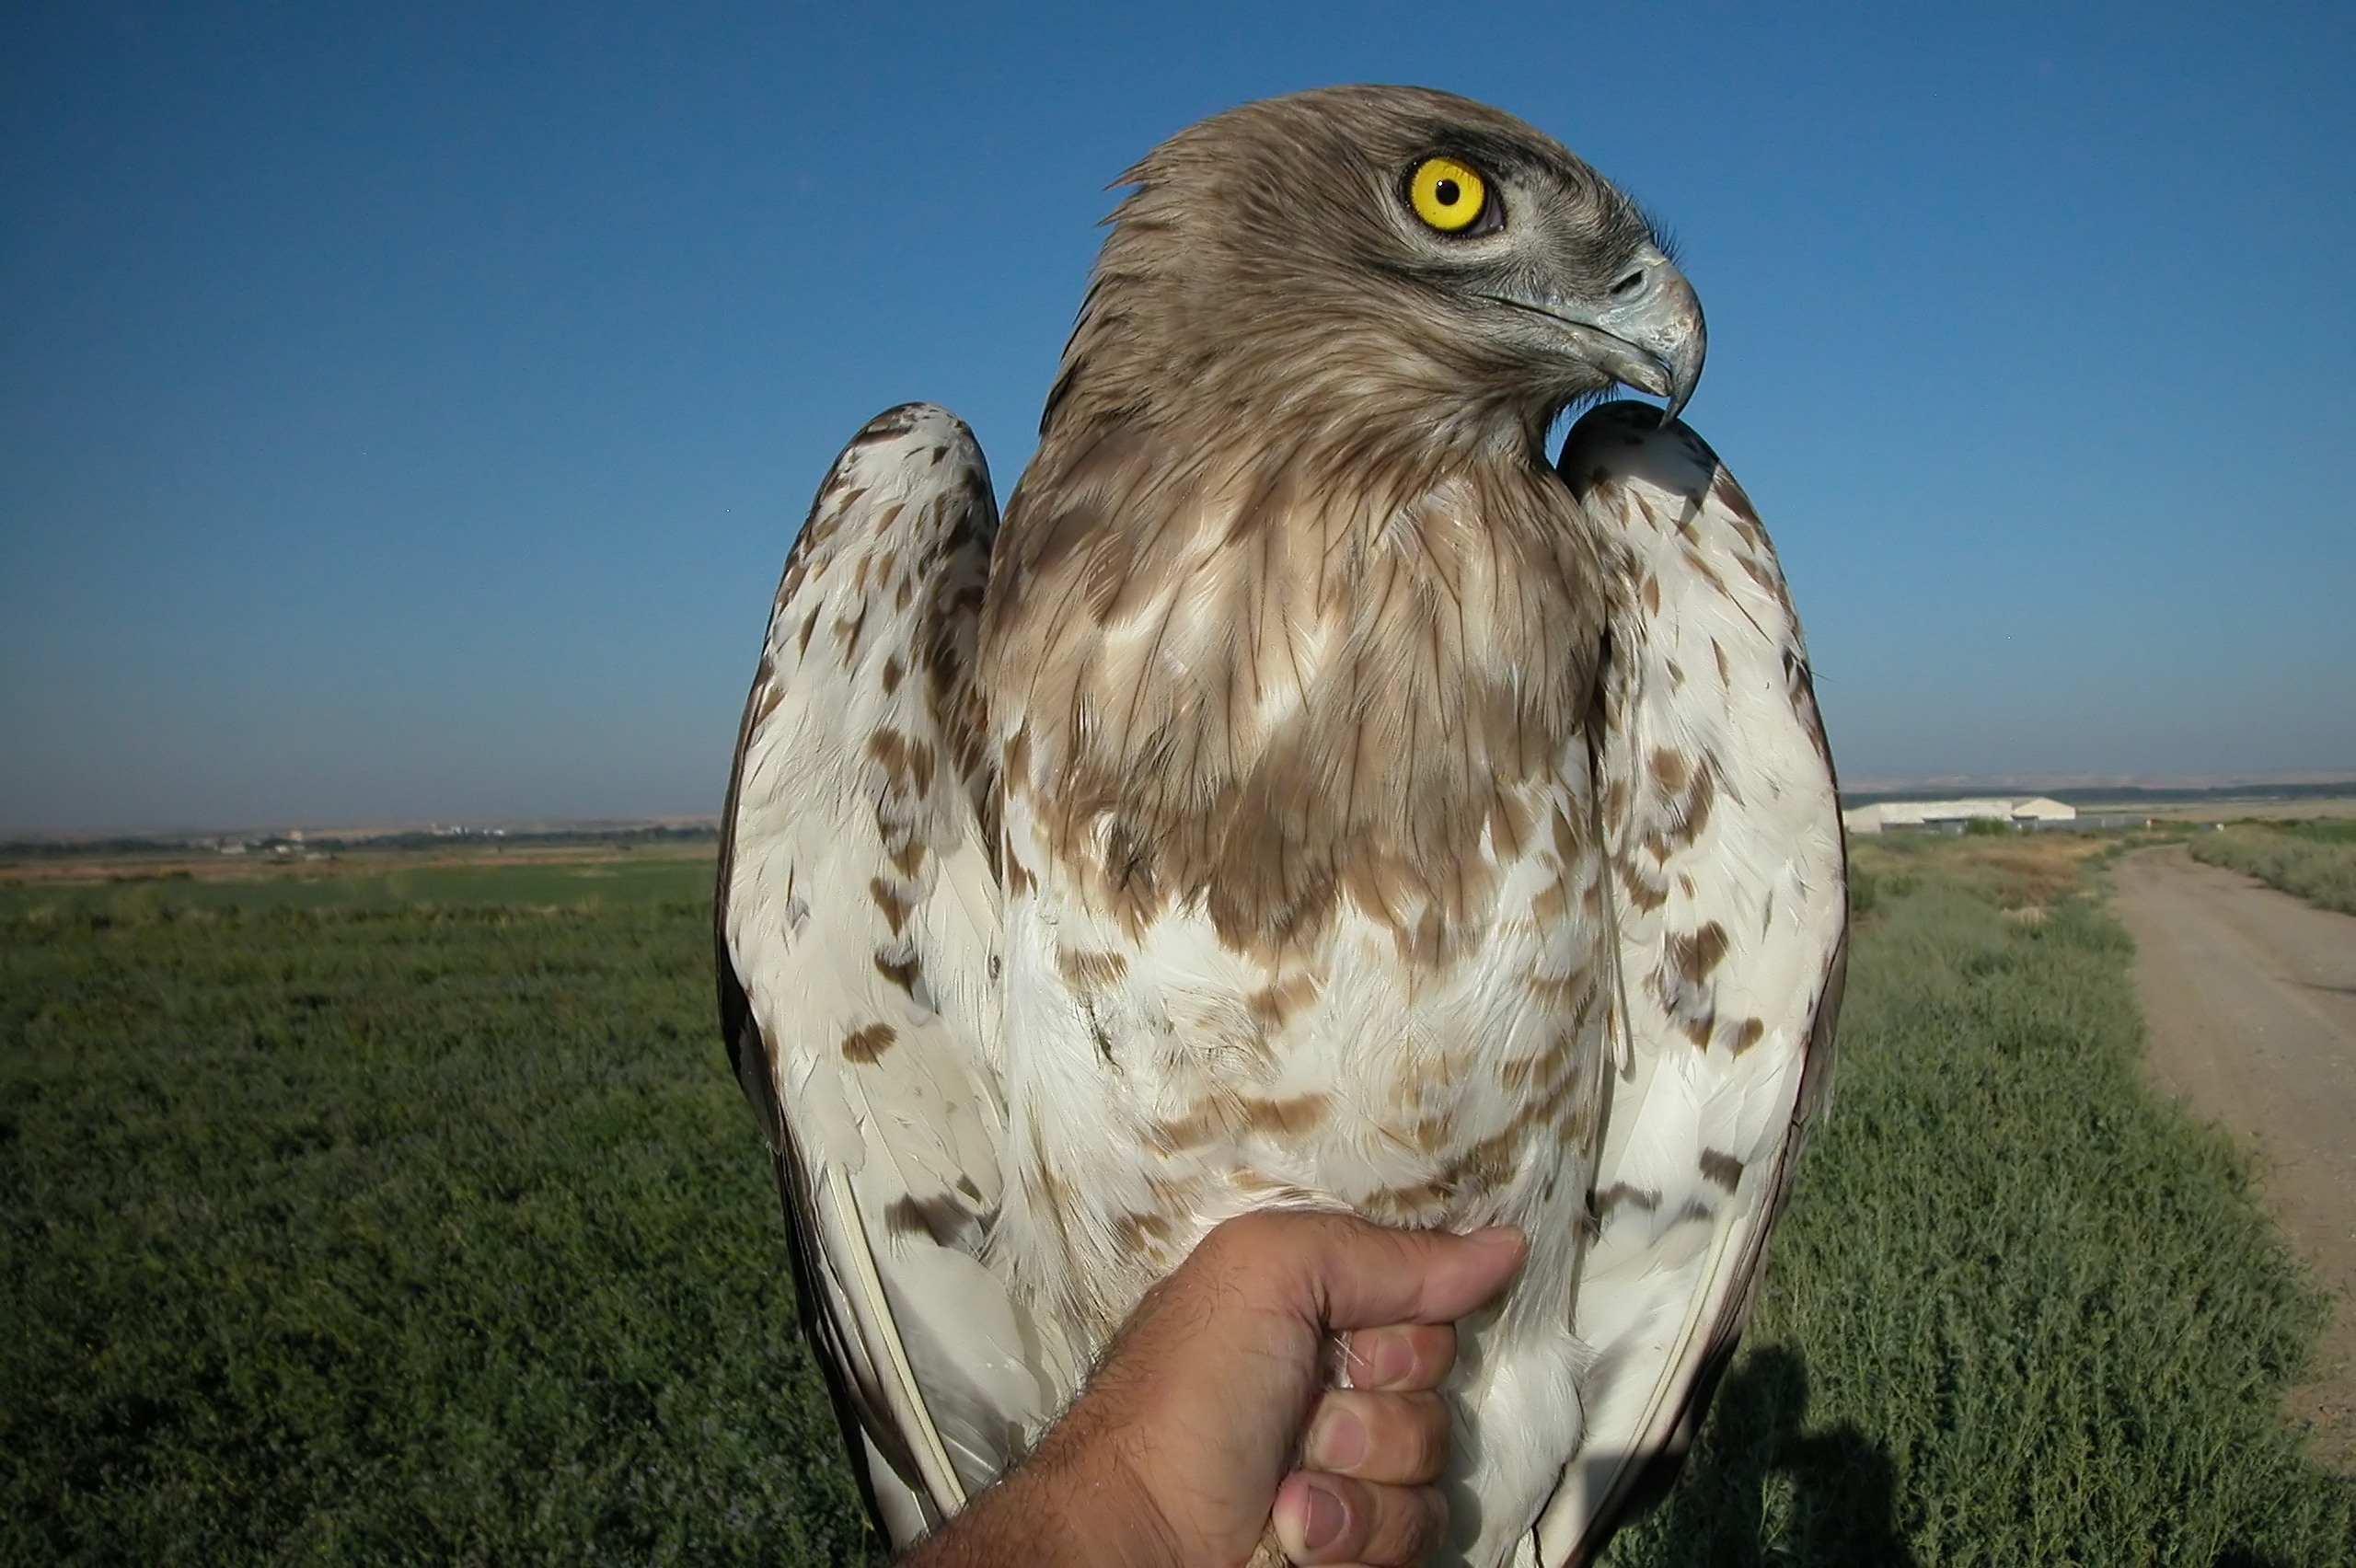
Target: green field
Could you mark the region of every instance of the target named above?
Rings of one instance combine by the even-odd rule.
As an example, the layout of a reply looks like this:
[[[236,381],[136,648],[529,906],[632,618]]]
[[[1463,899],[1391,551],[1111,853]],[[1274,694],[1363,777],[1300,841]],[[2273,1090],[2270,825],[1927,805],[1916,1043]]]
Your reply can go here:
[[[384,885],[364,882],[348,909],[191,909],[124,883],[96,907],[10,919],[0,929],[0,1270],[11,1332],[0,1352],[0,1560],[12,1563],[780,1562],[861,1561],[868,1534],[817,1380],[796,1334],[771,1175],[715,1038],[705,903],[648,898],[677,867],[620,875],[570,909],[375,909]],[[540,905],[553,891],[539,867],[514,870],[515,898]]]
[[[13,1332],[0,1349],[0,1561],[35,1562],[841,1562],[876,1560],[793,1318],[769,1172],[715,1039],[701,864],[648,862],[561,882],[544,867],[459,868],[479,882],[318,881],[294,907],[285,881],[10,887],[0,922],[0,1263]],[[2256,1213],[2241,1160],[2143,1090],[2121,936],[2044,847],[1953,840],[1868,848],[1836,1113],[1812,1150],[1756,1323],[1680,1492],[1611,1558],[1633,1564],[2320,1563],[2352,1562],[2350,1484],[2313,1468],[2276,1408],[2318,1320],[2319,1302]]]
[[[2356,915],[2356,822],[2245,823],[2191,834],[2187,841],[2189,852],[2197,859],[2251,875],[2326,908]]]
[[[710,898],[712,857],[673,854],[586,862],[410,864],[397,857],[375,858],[349,867],[329,863],[272,868],[237,876],[130,869],[107,878],[0,881],[0,918],[87,915],[137,920],[179,911],[306,909],[330,910],[466,907],[541,908],[690,903]]]

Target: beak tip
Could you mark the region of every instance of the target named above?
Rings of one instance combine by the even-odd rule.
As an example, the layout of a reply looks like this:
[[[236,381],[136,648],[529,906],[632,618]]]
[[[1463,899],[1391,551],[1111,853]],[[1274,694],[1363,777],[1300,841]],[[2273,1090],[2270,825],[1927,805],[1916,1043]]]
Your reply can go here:
[[[1660,415],[1660,425],[1664,430],[1676,421],[1689,403],[1696,389],[1699,378],[1698,374],[1687,374],[1687,366],[1677,366],[1669,377]]]
[[[1679,354],[1670,364],[1669,385],[1661,421],[1663,429],[1678,419],[1692,398],[1701,379],[1703,357],[1703,338],[1698,324],[1686,352]]]
[[[1669,388],[1661,421],[1664,429],[1676,421],[1692,398],[1702,375],[1707,351],[1707,331],[1699,301],[1690,283],[1680,273],[1674,277],[1673,297],[1676,319],[1666,355]]]

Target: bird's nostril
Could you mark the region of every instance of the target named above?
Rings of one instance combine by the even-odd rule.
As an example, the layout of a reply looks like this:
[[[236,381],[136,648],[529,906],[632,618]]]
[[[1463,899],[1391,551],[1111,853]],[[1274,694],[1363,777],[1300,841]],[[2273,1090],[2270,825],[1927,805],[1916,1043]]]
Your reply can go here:
[[[1642,287],[1645,280],[1645,273],[1640,270],[1631,273],[1613,285],[1611,292],[1616,297],[1624,297],[1633,294]]]

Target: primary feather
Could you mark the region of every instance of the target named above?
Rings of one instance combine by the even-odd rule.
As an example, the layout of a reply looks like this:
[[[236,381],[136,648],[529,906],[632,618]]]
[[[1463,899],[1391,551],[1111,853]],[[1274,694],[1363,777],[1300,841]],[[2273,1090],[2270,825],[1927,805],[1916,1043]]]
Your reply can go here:
[[[1739,1325],[1829,1056],[1844,905],[1837,811],[1798,631],[1772,550],[1742,495],[1691,432],[1634,404],[1597,409],[1548,466],[1542,434],[1564,407],[1626,380],[1681,402],[1701,365],[1700,310],[1631,204],[1559,145],[1492,109],[1415,88],[1339,88],[1246,106],[1184,132],[1133,169],[1001,533],[971,435],[940,409],[903,408],[872,421],[836,464],[789,560],[739,744],[719,894],[723,1010],[743,1082],[778,1151],[807,1319],[882,1516],[901,1541],[930,1528],[1019,1452],[1138,1297],[1221,1218],[1266,1205],[1345,1208],[1406,1226],[1521,1225],[1532,1248],[1517,1284],[1466,1336],[1451,1552],[1471,1562],[1583,1561],[1680,1446]],[[1478,215],[1444,229],[1418,213],[1412,184],[1431,157],[1478,173]]]

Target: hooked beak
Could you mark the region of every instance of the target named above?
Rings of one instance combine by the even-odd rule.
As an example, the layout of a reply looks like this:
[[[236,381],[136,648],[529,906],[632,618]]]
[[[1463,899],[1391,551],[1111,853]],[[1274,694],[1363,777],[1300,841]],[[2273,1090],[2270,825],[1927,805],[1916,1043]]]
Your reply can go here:
[[[1496,300],[1546,317],[1571,340],[1576,354],[1612,379],[1668,400],[1661,423],[1674,420],[1690,399],[1701,375],[1707,346],[1703,312],[1691,284],[1658,248],[1648,244],[1640,248],[1632,266],[1602,298],[1590,300],[1552,300],[1542,303],[1495,296]]]

